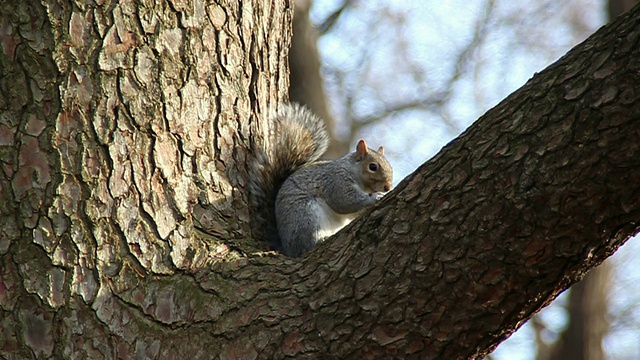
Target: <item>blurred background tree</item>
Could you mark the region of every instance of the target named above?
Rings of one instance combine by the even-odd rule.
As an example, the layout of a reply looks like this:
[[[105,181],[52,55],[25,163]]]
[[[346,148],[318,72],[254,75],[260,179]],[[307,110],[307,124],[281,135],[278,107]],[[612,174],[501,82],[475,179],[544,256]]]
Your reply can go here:
[[[359,138],[365,138],[374,146],[385,145],[399,181],[434,154],[487,110],[527,81],[534,73],[554,61],[605,23],[632,8],[638,0],[584,0],[515,2],[506,0],[440,1],[431,0],[420,2],[337,0],[295,0],[294,35],[290,57],[291,75],[290,99],[305,104],[326,120],[331,129],[332,145],[326,157],[333,158],[346,153]],[[491,355],[492,359],[534,359],[545,360],[568,359],[596,360],[613,359],[638,359],[640,354],[640,289],[636,280],[639,268],[630,258],[640,247],[637,240],[631,240],[616,255],[594,270],[551,305],[531,320]]]

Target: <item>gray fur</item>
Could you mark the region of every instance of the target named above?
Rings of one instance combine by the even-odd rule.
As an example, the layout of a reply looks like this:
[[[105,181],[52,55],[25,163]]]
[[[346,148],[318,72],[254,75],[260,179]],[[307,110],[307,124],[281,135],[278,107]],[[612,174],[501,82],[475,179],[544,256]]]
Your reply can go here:
[[[286,255],[297,257],[312,249],[348,223],[367,207],[374,204],[392,187],[392,169],[384,156],[382,146],[377,152],[368,148],[363,140],[359,141],[356,151],[336,160],[315,162],[326,150],[329,139],[323,121],[303,107],[293,104],[281,108],[274,116],[274,131],[267,137],[272,147],[258,151],[251,172],[249,185],[252,204],[264,236],[275,250],[282,250]]]
[[[249,169],[249,196],[253,214],[260,234],[269,244],[272,249],[281,250],[282,246],[276,226],[275,207],[276,196],[280,187],[287,177],[300,167],[317,160],[326,151],[329,141],[329,137],[324,121],[299,104],[280,104],[280,109],[269,116],[272,122],[271,131],[266,137],[266,146],[252,145],[255,151],[254,158]]]
[[[357,170],[355,155],[351,153],[337,160],[318,162],[304,167],[291,175],[283,184],[278,194],[276,202],[276,215],[278,230],[285,254],[293,257],[297,257],[311,250],[319,243],[357,216],[360,211],[377,201],[378,197],[367,194],[362,188]],[[344,222],[342,226],[336,225],[335,231],[323,232],[320,225],[319,216],[321,216],[314,205],[323,207],[317,203],[323,201],[335,214],[335,220]]]

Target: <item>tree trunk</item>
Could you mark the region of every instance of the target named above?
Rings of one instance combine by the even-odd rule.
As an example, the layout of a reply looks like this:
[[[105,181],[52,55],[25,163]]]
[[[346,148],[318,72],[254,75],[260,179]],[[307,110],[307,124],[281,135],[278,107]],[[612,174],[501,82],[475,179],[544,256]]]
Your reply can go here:
[[[289,57],[290,73],[290,83],[289,96],[291,101],[305,105],[326,122],[330,135],[330,146],[323,158],[332,159],[339,157],[350,151],[351,139],[340,141],[335,134],[336,122],[329,110],[325,93],[323,79],[321,75],[321,63],[317,47],[318,35],[309,18],[309,12],[312,5],[312,0],[294,0],[293,35]]]
[[[640,8],[601,30],[506,99],[402,183],[381,203],[301,260],[260,251],[265,246],[250,233],[252,214],[247,210],[245,189],[250,142],[259,140],[268,124],[264,115],[287,91],[286,59],[292,10],[286,1],[206,5],[200,2],[136,2],[96,5],[47,2],[44,6],[17,1],[0,5],[2,28],[0,145],[2,149],[2,229],[0,275],[1,355],[10,358],[248,358],[482,358],[533,314],[613,252],[640,228],[640,121]]]
[[[602,346],[602,342],[608,330],[607,313],[607,308],[606,304],[608,292],[608,285],[612,279],[608,266],[600,266],[587,274],[583,280],[572,286],[567,308],[570,319],[569,325],[563,333],[557,344],[553,349],[549,360],[562,360],[566,359],[585,360],[602,360],[606,359]]]
[[[288,85],[287,53],[290,41],[291,5],[286,1],[232,1],[224,5],[199,1],[145,1],[83,3],[17,0],[0,3],[2,36],[0,145],[2,149],[0,267],[1,355],[13,358],[45,357],[93,359],[104,357],[175,358],[189,354],[196,358],[209,358],[227,342],[202,330],[217,296],[198,288],[193,276],[195,271],[218,261],[239,258],[238,248],[251,254],[265,245],[251,239],[244,187],[250,134],[261,132],[261,124],[249,118],[260,116],[286,96]]]

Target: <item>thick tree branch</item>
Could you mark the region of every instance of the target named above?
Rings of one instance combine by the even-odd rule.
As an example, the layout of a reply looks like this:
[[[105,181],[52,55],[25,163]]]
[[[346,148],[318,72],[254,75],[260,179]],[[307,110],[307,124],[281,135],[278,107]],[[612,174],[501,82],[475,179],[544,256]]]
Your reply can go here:
[[[383,202],[298,263],[294,262],[276,266],[271,258],[234,270],[233,279],[246,278],[253,291],[246,308],[259,309],[247,324],[245,335],[265,326],[265,317],[283,333],[280,345],[273,348],[279,355],[354,357],[482,358],[543,306],[611,254],[640,228],[640,121],[640,41],[640,7],[633,12],[602,29],[498,105],[406,180]],[[284,308],[269,308],[270,301],[277,298],[291,305]],[[257,274],[268,269],[282,274],[273,278]]]
[[[393,349],[406,354],[422,348],[432,358],[481,358],[542,306],[613,252],[640,228],[640,121],[640,90],[640,7],[634,12],[599,31],[491,110],[463,134],[401,184],[381,206],[370,212],[308,258],[308,267],[318,263],[333,264],[320,289],[330,289],[332,283],[338,283],[348,293],[347,300],[327,299],[322,303],[350,303],[376,319],[376,327],[362,330],[369,333],[352,348],[381,355]],[[363,319],[351,317],[342,325],[356,329]],[[389,345],[376,338],[376,332],[397,340]],[[366,304],[376,304],[368,312]],[[334,312],[339,320],[343,314]]]

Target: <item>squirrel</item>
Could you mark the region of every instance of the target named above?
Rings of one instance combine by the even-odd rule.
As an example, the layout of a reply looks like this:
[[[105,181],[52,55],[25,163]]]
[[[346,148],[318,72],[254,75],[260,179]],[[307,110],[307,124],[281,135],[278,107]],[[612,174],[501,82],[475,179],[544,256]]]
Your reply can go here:
[[[379,147],[376,151],[369,148],[363,139],[358,142],[355,151],[335,160],[317,161],[328,147],[329,137],[323,120],[304,107],[297,104],[281,104],[280,109],[271,116],[273,123],[272,130],[266,138],[271,144],[269,150],[259,149],[250,169],[249,190],[252,207],[264,235],[273,250],[280,250],[287,256],[298,257],[309,251],[349,223],[364,209],[380,200],[392,187],[392,168],[384,155],[384,147]]]

